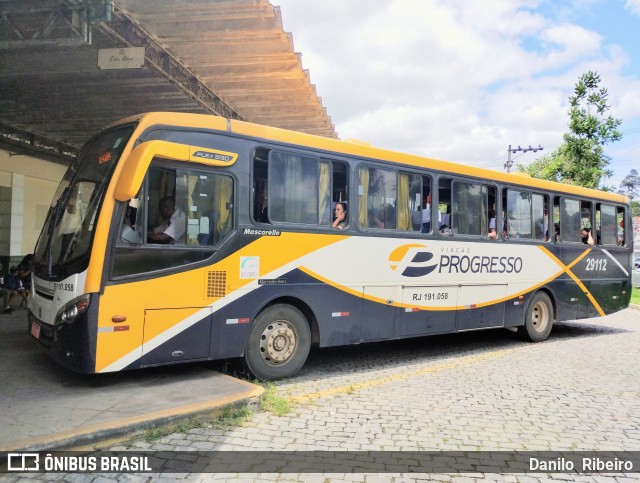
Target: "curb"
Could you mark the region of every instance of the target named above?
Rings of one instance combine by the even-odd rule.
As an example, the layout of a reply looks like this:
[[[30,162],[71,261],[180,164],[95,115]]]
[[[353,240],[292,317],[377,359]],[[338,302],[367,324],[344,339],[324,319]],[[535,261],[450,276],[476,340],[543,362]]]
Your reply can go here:
[[[115,444],[128,438],[137,433],[154,428],[177,424],[190,419],[214,415],[227,407],[238,409],[244,406],[254,406],[258,404],[265,391],[264,387],[255,385],[245,381],[241,381],[247,386],[247,390],[241,393],[204,402],[187,405],[99,424],[85,426],[68,433],[61,433],[47,437],[37,437],[15,442],[12,450],[19,451],[31,451],[64,450],[94,448],[98,443],[105,442]]]
[[[629,304],[629,308],[636,310],[640,310],[640,305],[636,304]]]

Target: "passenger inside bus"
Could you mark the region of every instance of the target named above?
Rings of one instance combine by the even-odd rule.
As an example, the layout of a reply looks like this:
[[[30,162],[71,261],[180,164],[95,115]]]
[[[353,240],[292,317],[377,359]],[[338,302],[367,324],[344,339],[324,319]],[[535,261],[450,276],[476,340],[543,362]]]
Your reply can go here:
[[[549,227],[548,225],[549,221],[547,207],[546,209],[546,205],[543,212],[543,216],[542,220],[538,219],[536,223],[536,227],[535,238],[542,241],[547,242],[548,240],[548,231]]]
[[[368,211],[369,227],[372,228],[385,228],[384,219],[384,212],[382,208],[373,208]]]
[[[151,243],[172,244],[181,241],[184,236],[186,229],[186,219],[184,213],[175,207],[175,201],[171,196],[166,196],[160,200],[159,207],[160,214],[163,220],[158,226],[148,232],[148,241]]]
[[[509,239],[508,231],[507,224],[508,226],[507,220],[508,219],[504,218],[502,234],[502,237],[506,239]]]
[[[586,228],[582,228],[581,233],[582,243],[590,245],[594,245],[595,244],[592,236],[590,228],[584,227]]]
[[[453,235],[453,231],[451,227],[451,222],[450,205],[447,205],[445,212],[440,212],[439,217],[440,222],[439,226],[439,230],[441,234],[446,235]]]
[[[268,212],[267,200],[266,191],[266,186],[264,186],[257,190],[255,195],[254,210],[254,215],[257,221],[263,223],[269,223]]]
[[[496,220],[496,215],[494,211],[489,211],[489,217],[488,234],[488,238],[491,239],[497,239]]]
[[[345,229],[347,226],[347,206],[345,202],[339,202],[335,204],[334,213],[334,220],[330,227],[337,229]]]
[[[426,198],[425,206],[421,213],[421,233],[429,233],[431,230],[431,197],[429,193]]]

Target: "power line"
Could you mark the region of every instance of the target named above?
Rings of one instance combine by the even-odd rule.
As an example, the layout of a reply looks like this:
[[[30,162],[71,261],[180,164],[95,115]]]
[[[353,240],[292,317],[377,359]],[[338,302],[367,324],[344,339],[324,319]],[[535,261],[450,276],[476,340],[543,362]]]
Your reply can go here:
[[[512,153],[521,152],[520,156],[525,153],[530,151],[535,152],[545,149],[540,145],[534,148],[530,144],[528,148],[523,148],[519,145],[517,148],[513,148],[509,144],[508,151],[508,159],[506,163],[505,162],[504,167],[507,173],[509,173],[513,164],[513,160],[511,156]]]

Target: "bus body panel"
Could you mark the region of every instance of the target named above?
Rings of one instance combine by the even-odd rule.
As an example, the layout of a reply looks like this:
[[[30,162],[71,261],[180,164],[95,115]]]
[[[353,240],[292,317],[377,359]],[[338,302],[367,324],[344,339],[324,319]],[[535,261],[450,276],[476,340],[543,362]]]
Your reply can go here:
[[[80,315],[73,324],[51,324],[37,317],[38,312],[30,310],[28,314],[28,331],[37,342],[39,347],[45,349],[49,357],[65,368],[80,373],[95,373],[95,362],[97,338],[96,323],[99,304],[95,298],[86,312]]]
[[[590,299],[583,290],[591,284],[607,285],[607,281],[589,281],[584,275],[589,272],[602,275],[603,270],[592,269],[603,256],[600,250],[577,246],[557,253],[533,244],[510,249],[523,260],[522,266],[509,259],[509,250],[498,244],[459,242],[453,248],[447,240],[430,240],[422,244],[409,239],[366,238],[284,232],[277,236],[259,236],[232,255],[216,264],[152,279],[107,285],[100,298],[94,371],[101,372],[168,363],[242,356],[247,327],[263,306],[283,296],[300,301],[309,307],[318,323],[321,347],[502,326],[508,321],[520,320],[530,295],[545,284],[551,288],[559,320],[580,318],[580,314],[610,313],[624,304],[615,289],[601,290],[598,297]],[[56,334],[59,347],[56,360],[67,360],[60,355],[69,347],[86,344],[90,330],[72,330],[66,326]],[[208,275],[212,271],[225,272],[229,294],[216,299],[206,296]],[[434,255],[427,264],[411,262],[422,249]],[[297,248],[275,256],[281,243]],[[582,287],[566,273],[583,274]],[[255,274],[245,272],[247,258],[254,263]],[[428,271],[426,275],[407,277],[412,269]],[[608,267],[612,277],[620,267],[612,262]],[[76,366],[85,368],[92,362],[85,359]],[[509,280],[509,276],[516,268],[519,276]],[[55,286],[61,288],[68,287],[76,281]],[[45,306],[41,299],[33,309]]]
[[[531,293],[544,286],[551,286],[560,319],[578,317],[578,307],[592,305],[599,314],[605,312],[595,297],[589,299],[568,273],[587,271],[593,255],[601,250],[574,247],[558,257],[547,248],[531,245],[517,247],[485,243],[457,242],[453,248],[447,240],[430,240],[420,244],[410,239],[369,238],[282,232],[279,236],[258,236],[235,253],[212,265],[146,280],[108,285],[101,297],[97,371],[117,370],[136,364],[140,366],[183,360],[213,359],[242,356],[246,329],[262,308],[276,299],[285,297],[296,300],[309,307],[318,323],[321,346],[327,346],[502,326],[514,316],[521,316]],[[229,292],[223,297],[207,298],[207,274],[213,271],[225,273]],[[433,255],[427,263],[411,262],[424,250]],[[115,324],[113,317],[127,316],[126,322]],[[197,347],[187,348],[189,340],[197,340]],[[282,243],[292,249],[277,252]],[[181,353],[172,358],[166,354]]]
[[[30,310],[36,315],[38,319],[48,324],[52,325],[56,324],[56,318],[59,314],[60,309],[77,297],[83,294],[87,293],[85,287],[86,271],[72,275],[58,282],[54,282],[37,279],[34,280],[34,297],[31,303]]]

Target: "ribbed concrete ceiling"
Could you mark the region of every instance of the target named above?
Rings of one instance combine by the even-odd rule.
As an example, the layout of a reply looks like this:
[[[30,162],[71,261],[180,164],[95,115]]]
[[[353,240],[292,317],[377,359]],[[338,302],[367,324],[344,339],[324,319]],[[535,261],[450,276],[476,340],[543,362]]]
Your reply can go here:
[[[117,119],[142,112],[157,110],[211,113],[328,137],[336,137],[335,130],[294,48],[291,35],[283,31],[280,11],[266,0],[117,0],[110,21],[104,21],[103,0],[0,0],[0,144],[15,150],[25,149],[25,143],[35,147],[59,143],[62,150],[79,146],[93,134]],[[120,70],[99,70],[97,63],[98,48],[145,47],[144,68]]]

